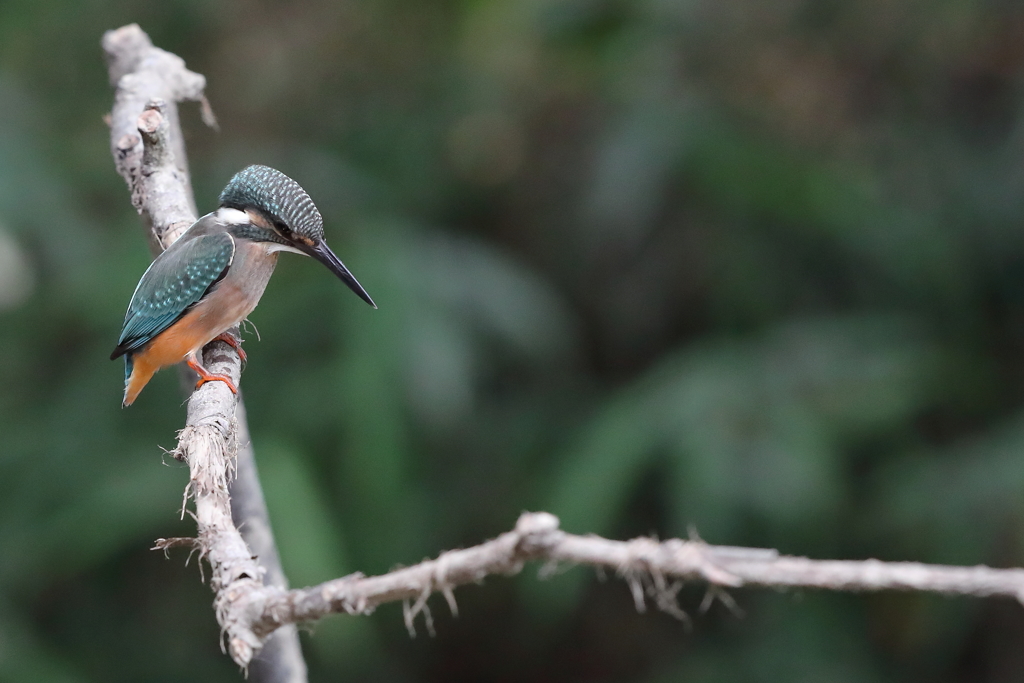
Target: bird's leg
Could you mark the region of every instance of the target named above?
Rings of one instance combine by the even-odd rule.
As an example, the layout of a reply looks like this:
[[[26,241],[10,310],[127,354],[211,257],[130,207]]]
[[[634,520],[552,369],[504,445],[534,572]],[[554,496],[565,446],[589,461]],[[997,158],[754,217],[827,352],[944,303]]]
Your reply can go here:
[[[224,332],[213,339],[212,341],[222,341],[232,347],[238,354],[240,359],[244,364],[247,360],[247,355],[241,346],[241,341],[228,332]]]
[[[239,393],[231,378],[226,375],[210,373],[199,363],[195,352],[193,351],[186,356],[186,361],[188,366],[199,375],[199,379],[195,387],[197,389],[207,382],[212,381],[223,381],[234,394]]]

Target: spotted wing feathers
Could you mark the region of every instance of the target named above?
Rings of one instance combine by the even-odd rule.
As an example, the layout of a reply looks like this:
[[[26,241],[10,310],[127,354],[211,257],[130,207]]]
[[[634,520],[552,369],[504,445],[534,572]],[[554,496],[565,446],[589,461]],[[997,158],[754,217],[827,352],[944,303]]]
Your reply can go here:
[[[181,244],[177,243],[157,257],[140,280],[128,308],[120,338],[111,359],[140,348],[167,329],[201,299],[226,273],[234,257],[235,245],[231,236],[225,232],[197,237]]]

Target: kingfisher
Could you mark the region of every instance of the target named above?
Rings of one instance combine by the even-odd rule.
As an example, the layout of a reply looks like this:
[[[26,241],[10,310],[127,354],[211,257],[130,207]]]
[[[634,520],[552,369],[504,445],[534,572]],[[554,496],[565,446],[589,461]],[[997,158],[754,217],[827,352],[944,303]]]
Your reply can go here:
[[[156,258],[142,276],[129,303],[120,337],[110,359],[125,357],[125,391],[122,405],[130,406],[157,370],[184,360],[199,377],[196,388],[209,381],[223,381],[234,394],[238,391],[230,377],[205,370],[196,354],[209,342],[219,339],[235,348],[244,362],[245,355],[234,336],[228,333],[255,309],[274,270],[279,251],[311,256],[324,265],[371,307],[378,308],[368,294],[324,240],[322,216],[304,189],[287,175],[266,166],[251,165],[234,175],[218,198],[219,209],[198,219],[184,234]]]

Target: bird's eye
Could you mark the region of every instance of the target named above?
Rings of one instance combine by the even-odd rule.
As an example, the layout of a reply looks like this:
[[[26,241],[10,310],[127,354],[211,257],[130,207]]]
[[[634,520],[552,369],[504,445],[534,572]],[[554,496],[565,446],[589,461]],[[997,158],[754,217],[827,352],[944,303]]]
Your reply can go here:
[[[284,237],[290,237],[293,231],[282,221],[275,221],[274,224],[275,229]]]

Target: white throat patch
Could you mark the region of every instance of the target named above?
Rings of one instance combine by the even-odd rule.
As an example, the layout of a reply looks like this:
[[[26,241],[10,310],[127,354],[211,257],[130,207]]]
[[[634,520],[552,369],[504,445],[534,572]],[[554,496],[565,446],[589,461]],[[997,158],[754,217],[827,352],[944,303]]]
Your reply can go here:
[[[286,245],[273,242],[267,242],[266,245],[267,253],[284,252],[288,252],[306,256],[306,253],[296,248],[289,245]]]
[[[222,207],[217,210],[216,215],[218,221],[222,223],[239,225],[249,223],[250,219],[246,213],[237,209],[225,207]]]

